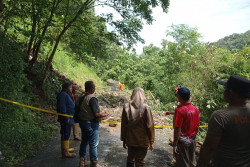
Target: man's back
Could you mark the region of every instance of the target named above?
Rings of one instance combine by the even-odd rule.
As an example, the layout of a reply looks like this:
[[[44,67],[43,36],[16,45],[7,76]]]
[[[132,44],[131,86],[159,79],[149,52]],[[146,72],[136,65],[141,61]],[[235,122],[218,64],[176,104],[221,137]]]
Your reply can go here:
[[[181,128],[181,132],[186,136],[192,137],[191,136],[195,135],[197,128],[198,124],[199,126],[200,119],[199,114],[199,110],[194,106],[190,103],[187,103],[183,104],[179,107],[176,109],[175,114],[175,127],[177,127]]]
[[[216,152],[214,158],[215,163],[223,163],[224,166],[243,166],[250,167],[250,141],[249,143],[250,135],[250,107],[228,107],[227,109],[215,111],[211,117],[208,130],[208,135],[217,137],[221,137],[221,139]]]

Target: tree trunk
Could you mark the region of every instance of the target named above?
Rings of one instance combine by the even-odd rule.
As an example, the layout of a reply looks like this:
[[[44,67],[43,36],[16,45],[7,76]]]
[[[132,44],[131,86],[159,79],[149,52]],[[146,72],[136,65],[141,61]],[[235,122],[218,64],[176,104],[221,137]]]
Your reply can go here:
[[[37,62],[38,58],[38,56],[40,49],[42,43],[45,35],[50,23],[51,23],[52,19],[54,15],[54,13],[57,7],[61,1],[62,0],[58,0],[56,3],[56,0],[54,0],[53,3],[53,5],[51,9],[50,16],[47,22],[44,26],[43,31],[41,36],[37,42],[35,46],[37,47],[33,47],[33,51],[34,50],[32,58],[30,62],[30,67],[31,67]]]
[[[3,10],[3,0],[0,0],[0,14]]]
[[[9,25],[9,18],[7,18],[4,25],[4,33],[3,31],[4,36],[6,36]]]
[[[84,8],[88,6],[88,5],[91,1],[92,0],[87,0],[82,6],[79,10],[75,16],[63,29],[59,35],[56,41],[55,45],[51,54],[48,60],[44,76],[42,82],[41,89],[42,89],[48,76],[50,68],[51,68],[52,62],[53,59],[57,48],[61,38],[64,34],[71,26],[80,16],[84,11]]]
[[[33,20],[32,25],[32,32],[29,42],[27,52],[27,57],[26,61],[29,62],[29,58],[33,42],[35,34],[36,28],[36,23],[37,15],[35,13],[34,2],[33,0],[32,7],[33,14],[32,17],[32,22]]]

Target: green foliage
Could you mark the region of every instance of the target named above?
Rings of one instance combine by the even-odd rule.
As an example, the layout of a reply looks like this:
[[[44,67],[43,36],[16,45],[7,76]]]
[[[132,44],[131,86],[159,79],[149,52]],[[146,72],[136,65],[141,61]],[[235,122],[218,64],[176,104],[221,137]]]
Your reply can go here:
[[[225,48],[231,51],[232,52],[234,52],[238,50],[242,50],[245,46],[250,46],[250,30],[249,30],[246,32],[241,34],[237,34],[237,33],[227,36],[221,39],[216,42],[212,43],[212,45],[214,45],[218,47],[219,48]]]
[[[45,61],[38,61],[40,62],[36,63],[32,69],[31,76],[32,74],[33,89],[34,89],[42,94],[46,100],[46,101],[48,104],[56,106],[56,99],[55,101],[58,92],[60,92],[62,83],[59,79],[58,81],[58,75],[52,72],[50,73],[49,74],[48,78],[45,83],[43,89],[45,90],[43,91],[39,90],[40,82],[45,71]],[[35,105],[40,105],[39,103]]]
[[[165,13],[169,5],[169,0],[155,0],[145,1],[141,0],[131,1],[121,0],[117,1],[111,0],[102,1],[52,0],[48,1],[38,0],[29,0],[15,1],[7,0],[0,3],[1,59],[1,74],[0,85],[4,88],[0,91],[4,98],[39,107],[39,103],[45,99],[51,104],[55,104],[56,91],[60,88],[60,83],[55,74],[46,75],[49,68],[50,70],[52,59],[54,68],[63,72],[66,77],[82,86],[86,80],[93,80],[96,84],[98,91],[101,90],[102,82],[94,72],[85,65],[102,65],[98,59],[105,58],[105,60],[111,58],[115,58],[117,53],[124,53],[126,52],[118,47],[123,43],[130,47],[138,41],[144,42],[138,34],[141,31],[144,19],[149,24],[153,22],[152,9],[160,5]],[[49,136],[54,127],[43,123],[44,119],[43,114],[31,111],[25,108],[10,104],[1,101],[0,118],[0,149],[6,158],[7,164],[14,164],[33,154],[35,149]],[[112,7],[120,15],[122,20],[113,20],[112,14],[103,15],[100,17],[95,16],[94,11],[94,5],[100,5]],[[113,26],[113,32],[107,32],[105,22]],[[131,67],[130,73],[121,76],[128,79],[135,73]],[[140,85],[144,81],[133,78],[132,84]],[[40,97],[32,95],[32,91],[40,93]],[[44,92],[37,87],[42,84]],[[60,47],[59,42],[64,42]],[[134,59],[138,59],[134,53]],[[107,66],[113,66],[109,62]],[[28,78],[35,82],[29,82]],[[50,55],[47,60],[46,55]],[[147,87],[152,87],[150,83]]]
[[[146,1],[140,0],[130,1],[122,0],[116,1],[112,0],[82,1],[53,0],[49,1],[37,0],[25,0],[16,2],[8,0],[1,3],[4,7],[1,13],[0,28],[11,33],[18,33],[25,41],[29,41],[27,48],[27,55],[26,59],[28,59],[30,53],[32,56],[32,63],[36,62],[41,48],[47,45],[48,43],[53,44],[60,41],[62,36],[66,36],[69,40],[73,36],[81,35],[79,39],[83,39],[83,45],[80,40],[71,41],[70,47],[74,52],[79,52],[84,56],[83,52],[92,53],[94,57],[102,55],[104,47],[99,47],[99,45],[103,46],[107,43],[107,39],[113,42],[126,44],[127,46],[131,46],[138,41],[143,42],[143,39],[137,34],[141,31],[144,19],[148,25],[153,22],[152,9],[160,5],[165,13],[169,6],[169,0],[154,0]],[[102,6],[106,7],[107,11],[113,11],[109,8],[113,8],[116,13],[121,16],[119,20],[115,20],[112,13],[101,14],[101,17],[96,17],[94,11],[94,6]],[[112,26],[113,32],[107,34],[105,22]],[[78,48],[86,44],[86,46],[82,49]],[[55,49],[58,45],[52,45]],[[50,58],[53,59],[53,51]],[[66,31],[72,31],[67,34]],[[82,45],[78,47],[77,45]]]
[[[5,158],[5,162],[1,163],[7,166],[8,165],[15,164],[34,154],[36,149],[41,145],[43,141],[48,139],[51,133],[55,128],[43,123],[43,116],[41,113],[33,112],[25,108],[9,103],[0,100],[0,150]],[[0,91],[1,97],[7,99],[21,103],[30,105],[34,105],[34,102],[39,100],[31,95],[31,84],[24,73],[24,71],[26,64],[23,60],[25,55],[22,50],[24,45],[14,42],[16,38],[5,37],[1,31],[0,33],[0,53],[1,57],[0,66],[0,85],[2,89]]]
[[[2,123],[3,128],[1,130],[1,144],[1,149],[9,162],[13,164],[17,163],[23,160],[28,156],[34,155],[36,149],[40,147],[44,140],[46,140],[50,137],[48,137],[55,128],[53,127],[49,127],[46,125],[43,127],[39,127],[38,124],[42,120],[38,121],[35,114],[20,107],[18,107],[20,108],[12,111],[9,115],[5,114],[4,116],[5,118],[3,122]],[[11,108],[8,105],[8,109]]]
[[[76,22],[74,26],[70,29],[67,35],[63,40],[64,44],[66,42],[68,47],[64,46],[63,48],[68,51],[71,52],[75,53],[75,56],[76,60],[83,62],[87,62],[85,64],[93,65],[94,64],[94,60],[98,59],[103,58],[107,55],[108,49],[109,51],[108,47],[113,44],[120,44],[115,33],[111,33],[106,30],[106,26],[103,18],[95,16],[93,12],[85,16],[84,14],[83,18],[84,18],[82,22]]]
[[[185,51],[191,54],[195,54],[193,53],[199,54],[197,53],[200,43],[201,45],[200,38],[202,37],[200,33],[197,32],[197,28],[191,28],[184,24],[179,24],[181,25],[172,25],[167,32],[167,37],[169,37],[169,36],[173,38],[177,48],[178,48],[181,50],[187,50]]]
[[[200,35],[195,28],[191,28],[186,25],[172,25],[167,32],[167,37],[172,37],[173,40],[169,41],[163,38],[162,49],[151,45],[144,47],[144,52],[142,55],[138,56],[133,53],[121,52],[123,51],[117,52],[118,54],[112,57],[112,61],[105,59],[99,62],[100,66],[97,66],[98,72],[101,77],[105,79],[110,78],[124,82],[126,86],[132,89],[136,87],[141,87],[152,92],[156,98],[160,101],[161,105],[150,104],[154,110],[172,110],[176,102],[176,99],[173,93],[176,85],[182,85],[189,88],[191,90],[192,98],[192,103],[196,105],[201,111],[201,120],[207,122],[212,112],[218,109],[226,107],[226,105],[223,99],[223,87],[217,85],[218,80],[222,79],[226,80],[231,75],[235,74],[250,78],[250,67],[249,58],[250,50],[246,46],[244,49],[233,54],[229,50],[223,49],[218,49],[211,45],[206,45],[200,41]]]
[[[112,13],[109,13],[105,15],[102,15],[105,19],[108,24],[112,25],[115,30],[115,31],[121,38],[121,40],[130,46],[136,43],[138,40],[142,42],[143,41],[138,34],[140,31],[143,24],[142,20],[145,20],[147,24],[152,24],[153,20],[152,11],[152,9],[158,6],[162,6],[163,12],[167,12],[167,10],[169,6],[169,0],[150,0],[146,1],[142,0],[136,0],[132,1],[122,0],[116,1],[118,0],[108,0],[104,1],[96,1],[96,5],[100,5],[108,7],[112,7],[121,17],[121,20],[113,20]]]
[[[96,87],[97,91],[101,91],[102,88],[101,88],[104,84],[101,79],[97,76],[94,70],[89,68],[84,64],[82,62],[78,62],[74,57],[74,55],[66,51],[61,50],[56,53],[53,63],[53,67],[59,71],[63,71],[63,75],[67,76],[67,78],[68,78],[79,85],[83,88],[84,88],[84,85],[85,81],[92,80],[96,85]]]
[[[206,129],[204,126],[203,128],[199,128],[198,135],[197,133],[196,140],[198,141],[202,141],[203,142],[205,138],[207,133],[207,128],[208,130],[207,126]]]

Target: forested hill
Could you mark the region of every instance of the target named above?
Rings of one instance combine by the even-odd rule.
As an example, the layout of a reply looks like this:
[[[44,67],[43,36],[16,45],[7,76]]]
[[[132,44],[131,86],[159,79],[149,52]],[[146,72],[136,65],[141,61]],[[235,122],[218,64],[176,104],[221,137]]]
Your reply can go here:
[[[214,45],[218,47],[219,48],[225,48],[231,51],[233,51],[237,49],[238,50],[244,49],[242,48],[245,46],[250,46],[250,30],[247,31],[247,32],[239,34],[235,33],[231,35],[230,35],[218,40],[217,42],[211,43]]]

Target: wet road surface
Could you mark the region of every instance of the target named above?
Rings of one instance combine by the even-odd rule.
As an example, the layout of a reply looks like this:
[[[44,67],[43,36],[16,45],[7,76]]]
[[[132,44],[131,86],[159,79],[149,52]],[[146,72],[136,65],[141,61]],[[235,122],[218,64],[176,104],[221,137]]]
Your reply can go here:
[[[122,143],[120,140],[120,126],[118,125],[115,127],[109,127],[109,125],[101,123],[99,131],[100,135],[100,140],[98,148],[98,154],[99,164],[103,167],[126,167],[126,158],[127,154],[126,149],[122,148]],[[20,165],[17,167],[78,167],[79,161],[79,155],[78,155],[80,143],[79,141],[74,141],[71,136],[70,143],[70,147],[74,147],[77,155],[75,158],[67,159],[61,159],[61,153],[60,134],[54,136],[52,140],[40,150],[37,152],[36,156],[30,159],[26,160]],[[152,152],[148,151],[145,161],[146,162],[145,167],[167,167],[167,161],[170,161],[172,157],[172,148],[168,144],[168,139],[173,135],[172,130],[168,129],[156,129],[155,150]],[[89,155],[87,155],[87,156],[89,160]]]

